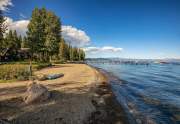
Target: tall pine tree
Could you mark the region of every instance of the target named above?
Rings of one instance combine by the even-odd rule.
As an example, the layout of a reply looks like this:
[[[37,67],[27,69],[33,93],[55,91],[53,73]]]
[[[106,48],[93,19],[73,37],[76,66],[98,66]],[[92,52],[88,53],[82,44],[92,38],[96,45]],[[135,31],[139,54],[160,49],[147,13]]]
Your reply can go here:
[[[66,46],[66,44],[64,40],[65,39],[61,39],[59,50],[59,57],[61,61],[66,61],[67,60],[66,55],[66,49],[67,51]]]
[[[39,59],[43,61],[47,61],[49,60],[49,56],[51,56],[57,53],[58,53],[59,48],[59,44],[61,36],[60,34],[61,32],[61,26],[60,19],[53,13],[49,11],[48,11],[44,8],[41,9],[35,8],[32,13],[32,17],[28,26],[28,28],[27,37],[29,42],[29,46],[31,50],[32,55],[34,55],[38,56]]]
[[[10,30],[6,35],[3,41],[3,45],[5,46],[6,50],[5,54],[4,52],[4,58],[5,56],[7,57],[12,60],[18,59],[17,58],[19,48],[20,50],[21,44],[20,46],[21,42],[18,36],[17,35],[16,31],[14,31]]]
[[[2,10],[0,10],[0,62],[6,53],[7,51],[5,44],[4,46],[4,37],[3,36],[7,28],[7,27],[4,22],[5,22],[5,18],[4,18]]]
[[[49,11],[45,13],[48,15],[46,15],[45,28],[45,35],[46,33],[45,40],[45,46],[49,56],[51,57],[53,55],[58,53],[59,49],[59,45],[61,34],[60,36],[61,31],[60,33],[61,29],[61,24],[59,18],[53,13]]]

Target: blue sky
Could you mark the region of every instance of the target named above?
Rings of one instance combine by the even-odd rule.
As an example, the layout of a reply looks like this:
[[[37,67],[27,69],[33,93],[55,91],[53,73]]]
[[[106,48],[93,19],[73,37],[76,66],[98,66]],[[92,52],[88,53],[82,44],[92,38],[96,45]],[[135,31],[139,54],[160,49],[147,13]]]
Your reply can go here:
[[[88,43],[80,46],[86,48],[87,57],[114,57],[137,58],[180,58],[180,0],[11,0],[12,5],[9,9],[5,11],[7,17],[11,18],[14,22],[22,20],[29,20],[31,15],[32,10],[36,7],[44,7],[52,11],[60,17],[63,25],[70,26],[75,29],[79,31],[79,30],[85,32],[82,34],[87,35],[88,39]],[[5,0],[6,1],[11,1],[9,0]],[[66,31],[70,28],[66,29]]]

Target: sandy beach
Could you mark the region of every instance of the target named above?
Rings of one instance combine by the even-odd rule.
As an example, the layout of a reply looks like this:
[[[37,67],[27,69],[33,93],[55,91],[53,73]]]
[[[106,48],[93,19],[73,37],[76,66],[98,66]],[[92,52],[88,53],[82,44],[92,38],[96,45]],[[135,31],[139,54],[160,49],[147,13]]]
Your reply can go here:
[[[48,100],[43,102],[30,104],[31,105],[25,105],[22,100],[22,96],[26,90],[26,87],[29,81],[25,81],[6,83],[0,83],[0,118],[9,119],[12,123],[19,124],[123,124],[127,123],[126,121],[126,117],[120,105],[116,101],[114,96],[111,91],[106,78],[102,73],[95,69],[85,64],[60,64],[54,66],[43,69],[34,73],[37,75],[42,74],[62,73],[65,75],[62,77],[54,80],[38,81],[38,83],[45,85],[51,93],[51,98]]]

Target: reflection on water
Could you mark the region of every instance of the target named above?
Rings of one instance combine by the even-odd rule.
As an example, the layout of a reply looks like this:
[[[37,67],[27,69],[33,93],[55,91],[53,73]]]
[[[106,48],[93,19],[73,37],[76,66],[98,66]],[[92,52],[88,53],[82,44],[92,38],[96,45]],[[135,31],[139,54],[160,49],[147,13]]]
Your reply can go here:
[[[157,64],[152,64],[148,66],[142,65],[131,65],[121,64],[117,65],[103,64],[97,64],[93,63],[93,66],[103,69],[115,76],[114,77],[110,76],[111,80],[111,85],[114,92],[118,100],[124,107],[129,114],[135,121],[136,123],[141,124],[176,124],[180,124],[180,65],[164,64],[165,65]]]

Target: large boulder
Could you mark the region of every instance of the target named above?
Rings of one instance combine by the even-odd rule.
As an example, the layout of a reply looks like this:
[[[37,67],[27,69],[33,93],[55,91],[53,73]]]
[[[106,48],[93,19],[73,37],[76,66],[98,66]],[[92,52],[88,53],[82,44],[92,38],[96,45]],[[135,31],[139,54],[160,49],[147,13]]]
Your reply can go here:
[[[39,102],[47,100],[50,96],[50,93],[46,87],[41,84],[35,83],[37,82],[33,82],[27,86],[27,90],[25,94],[23,99],[26,104],[27,104],[35,102]]]

